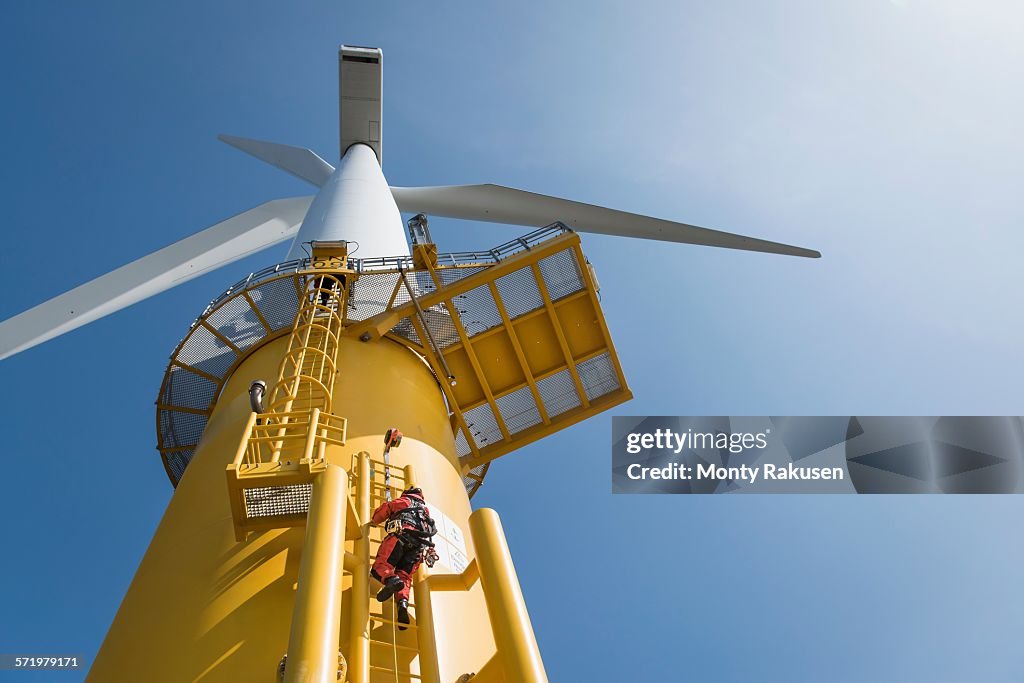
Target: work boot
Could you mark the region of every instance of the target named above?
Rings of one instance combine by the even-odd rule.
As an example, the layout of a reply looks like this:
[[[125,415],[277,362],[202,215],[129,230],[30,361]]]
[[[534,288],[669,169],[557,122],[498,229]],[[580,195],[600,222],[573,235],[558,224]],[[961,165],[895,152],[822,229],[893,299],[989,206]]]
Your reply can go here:
[[[408,609],[408,600],[404,599],[396,599],[397,609],[397,622],[399,623],[398,630],[403,631],[407,628],[401,624],[409,624],[410,620]]]
[[[390,576],[384,583],[384,587],[377,593],[376,598],[379,602],[384,602],[402,588],[404,584],[403,580],[397,576]]]

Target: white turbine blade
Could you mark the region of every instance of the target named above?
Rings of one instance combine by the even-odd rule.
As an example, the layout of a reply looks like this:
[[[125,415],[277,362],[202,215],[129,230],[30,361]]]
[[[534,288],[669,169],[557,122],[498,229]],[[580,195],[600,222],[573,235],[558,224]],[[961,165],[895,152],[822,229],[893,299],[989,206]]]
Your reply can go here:
[[[311,202],[310,196],[269,201],[108,273],[0,323],[0,360],[60,335],[215,269],[287,239],[295,234]]]
[[[822,256],[818,251],[641,215],[491,184],[478,185],[423,187],[392,187],[392,192],[400,211],[471,220],[541,227],[560,220],[577,231],[762,252],[813,258]]]
[[[314,185],[320,187],[325,183],[335,168],[308,148],[301,148],[275,143],[220,134],[218,139],[252,156]]]

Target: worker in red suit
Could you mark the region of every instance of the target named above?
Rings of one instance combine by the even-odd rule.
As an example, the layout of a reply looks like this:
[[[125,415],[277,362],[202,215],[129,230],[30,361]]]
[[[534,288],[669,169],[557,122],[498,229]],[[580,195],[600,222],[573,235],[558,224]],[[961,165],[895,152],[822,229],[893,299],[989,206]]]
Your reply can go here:
[[[421,489],[413,487],[406,490],[395,500],[385,502],[372,514],[372,523],[385,525],[386,536],[379,547],[370,574],[384,585],[377,594],[377,601],[384,602],[394,594],[397,608],[397,621],[401,624],[409,624],[408,607],[412,578],[424,557],[424,552],[431,553],[434,545],[430,538],[437,533],[435,522],[430,516]]]

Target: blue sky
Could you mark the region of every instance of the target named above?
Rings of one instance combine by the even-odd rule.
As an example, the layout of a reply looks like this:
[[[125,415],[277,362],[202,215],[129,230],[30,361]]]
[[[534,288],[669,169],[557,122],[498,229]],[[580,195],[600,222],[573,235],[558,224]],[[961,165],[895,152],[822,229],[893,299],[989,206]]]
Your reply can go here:
[[[306,186],[217,142],[220,132],[308,146],[337,157],[336,48],[339,42],[380,46],[385,52],[384,170],[394,185],[494,182],[821,249],[818,261],[584,235],[584,247],[601,277],[603,305],[636,399],[616,414],[1022,414],[1024,325],[1020,305],[1024,95],[1023,12],[1015,2],[862,2],[398,3],[6,3],[0,11],[4,228],[0,320],[266,199],[309,193]],[[475,503],[500,511],[551,680],[1021,680],[1021,497],[611,496],[609,415],[592,420],[497,462]],[[153,404],[167,356],[208,300],[247,272],[284,258],[283,245],[0,363],[6,401],[0,531],[9,540],[0,576],[0,650],[96,651],[172,491],[154,447]],[[520,233],[514,228],[436,220],[430,226],[443,251],[492,246]],[[565,510],[584,512],[584,526],[568,534]]]

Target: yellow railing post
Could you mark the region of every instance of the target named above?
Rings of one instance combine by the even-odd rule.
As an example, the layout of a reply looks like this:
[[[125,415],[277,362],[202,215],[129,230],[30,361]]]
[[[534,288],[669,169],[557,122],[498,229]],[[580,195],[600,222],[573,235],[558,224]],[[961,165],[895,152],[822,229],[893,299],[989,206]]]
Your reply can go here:
[[[308,461],[312,459],[315,442],[318,435],[318,424],[320,416],[320,408],[314,408],[311,413],[302,458]]]
[[[307,521],[288,648],[284,683],[335,683],[337,679],[342,592],[342,575],[345,552],[345,534],[348,488],[348,474],[338,465],[328,465],[314,481]]]
[[[233,463],[237,469],[241,464],[249,444],[249,440],[254,426],[257,419],[257,413],[253,412],[250,414],[243,432],[243,436],[236,453]]]
[[[472,513],[468,519],[489,618],[497,648],[497,652],[506,680],[521,683],[547,683],[547,678],[521,590],[497,513],[493,509],[481,508]]]
[[[355,555],[365,563],[352,573],[351,633],[348,659],[349,667],[349,682],[354,683],[369,683],[370,643],[369,591],[370,541],[371,489],[369,453],[361,452],[356,457],[357,488],[356,509],[359,516],[361,536],[355,543]]]

